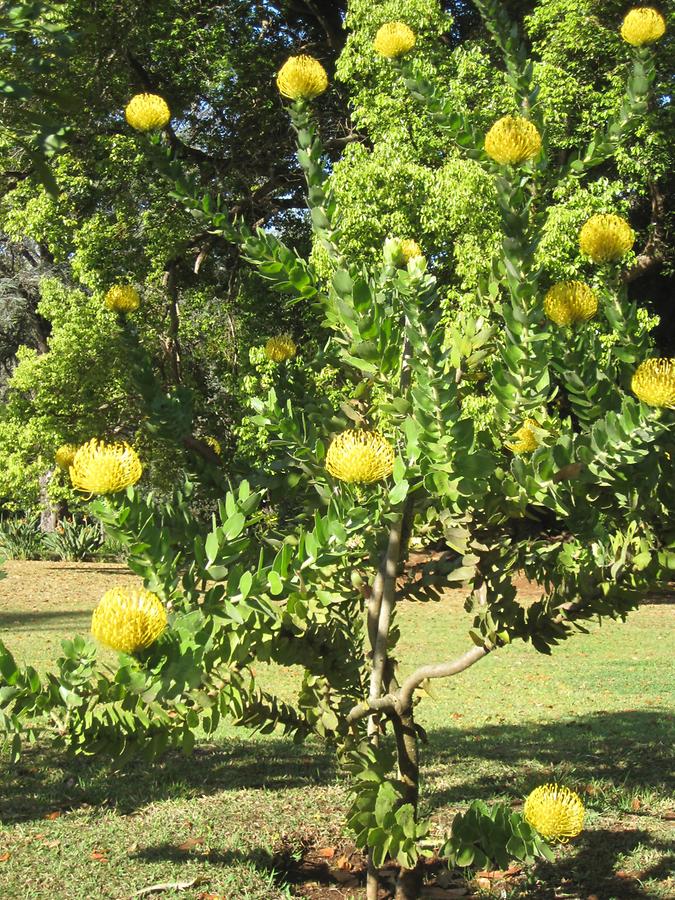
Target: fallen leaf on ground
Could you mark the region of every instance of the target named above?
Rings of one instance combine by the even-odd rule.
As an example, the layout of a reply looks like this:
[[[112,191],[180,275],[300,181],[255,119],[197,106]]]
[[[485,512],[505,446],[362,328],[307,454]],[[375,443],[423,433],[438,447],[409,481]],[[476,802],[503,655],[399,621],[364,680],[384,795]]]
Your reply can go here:
[[[54,811],[44,815],[44,819],[50,820],[54,820],[60,817],[61,815],[61,811]]]
[[[4,862],[8,861],[11,857],[11,854],[8,852],[6,852],[0,855],[0,862]]]
[[[523,867],[515,866],[511,866],[506,870],[484,870],[476,873],[477,877],[487,878],[493,880],[501,880],[507,878],[512,877],[521,873]]]
[[[194,849],[198,846],[204,844],[205,842],[203,838],[189,838],[177,847],[178,849],[184,851],[189,851]]]
[[[638,811],[641,807],[642,806],[641,802],[638,798],[634,798],[632,801],[631,806],[632,811]]]
[[[663,819],[669,821],[675,820],[675,810],[666,810],[662,816]]]
[[[325,847],[317,850],[317,855],[322,858],[331,859],[335,856],[335,847]]]
[[[91,852],[90,859],[95,861],[106,862],[107,864],[108,860],[107,855],[108,851],[104,851],[95,849]]]

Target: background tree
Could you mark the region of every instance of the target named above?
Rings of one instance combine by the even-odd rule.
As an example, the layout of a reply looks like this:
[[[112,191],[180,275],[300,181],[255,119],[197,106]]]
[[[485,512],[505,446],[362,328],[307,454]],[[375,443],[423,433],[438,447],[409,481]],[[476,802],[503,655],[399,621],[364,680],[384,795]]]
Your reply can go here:
[[[155,371],[168,393],[179,388],[191,394],[192,416],[187,440],[203,456],[200,434],[217,435],[229,464],[240,447],[243,465],[262,463],[253,423],[244,422],[242,438],[235,433],[247,405],[246,386],[257,381],[248,354],[262,337],[290,329],[298,337],[324,339],[302,304],[282,311],[267,287],[247,270],[234,246],[203,230],[153,182],[148,154],[123,121],[120,111],[134,91],[151,88],[167,98],[174,114],[170,139],[202,186],[220,194],[226,207],[249,224],[271,225],[302,252],[310,240],[287,127],[273,84],[274,73],[290,50],[311,50],[345,86],[320,107],[328,157],[335,162],[344,146],[348,151],[335,169],[333,186],[349,251],[365,259],[386,235],[413,231],[436,263],[449,324],[459,312],[489,344],[489,310],[478,302],[478,285],[498,236],[495,192],[479,167],[434,127],[433,116],[419,112],[382,62],[372,57],[362,35],[392,13],[391,6],[354,3],[204,4],[124,3],[112,12],[69,0],[56,4],[6,4],[5,10],[21,9],[20,29],[0,47],[0,77],[25,87],[3,103],[5,134],[0,163],[6,188],[0,210],[5,282],[1,307],[4,372],[13,370],[19,345],[47,350],[50,324],[38,311],[40,278],[57,276],[70,288],[101,297],[111,283],[123,279],[144,287],[144,303],[137,320]],[[562,112],[549,139],[559,155],[584,138],[620,104],[625,62],[614,30],[622,5],[550,0],[506,5],[529,28],[543,97],[557,102]],[[574,273],[573,233],[587,202],[627,211],[641,228],[630,290],[663,316],[658,336],[665,351],[671,327],[664,257],[666,173],[672,170],[667,141],[670,107],[660,74],[654,106],[640,132],[629,136],[616,162],[608,161],[591,199],[574,178],[561,191],[544,252],[559,259],[560,272]],[[458,110],[470,110],[476,127],[485,127],[496,108],[512,103],[501,62],[473,4],[406,2],[395,14],[420,24],[418,71],[442,80]],[[30,385],[22,379],[22,419],[9,424],[6,433],[31,432],[2,449],[16,471],[39,456],[46,468],[60,434],[31,427]],[[67,126],[69,138],[50,165],[59,195],[44,190],[32,152],[15,139],[38,117]],[[489,414],[489,400],[479,386],[472,401],[478,416]],[[317,247],[314,261],[327,278],[331,266]],[[113,434],[124,424],[111,413],[102,425]],[[657,66],[668,74],[670,38]],[[28,487],[20,498],[6,494],[6,503],[28,502],[32,491]],[[40,52],[25,53],[31,28]],[[54,42],[63,42],[69,52],[53,53]],[[179,454],[177,464],[202,465]],[[348,14],[350,38],[340,24]]]

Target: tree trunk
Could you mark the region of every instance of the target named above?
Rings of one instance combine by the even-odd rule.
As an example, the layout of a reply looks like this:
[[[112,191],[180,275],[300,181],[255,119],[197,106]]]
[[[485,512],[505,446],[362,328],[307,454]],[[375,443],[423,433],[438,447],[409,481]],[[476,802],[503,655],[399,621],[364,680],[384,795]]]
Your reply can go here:
[[[51,469],[39,477],[39,491],[40,515],[40,530],[43,532],[54,532],[56,527],[56,511],[48,495],[48,486],[55,471]]]
[[[395,900],[418,900],[421,894],[422,878],[422,873],[419,864],[412,869],[401,869],[396,884]]]
[[[392,716],[392,721],[396,740],[399,775],[404,787],[404,803],[409,803],[413,806],[416,819],[419,794],[419,755],[418,738],[412,708],[407,712]],[[422,883],[422,874],[419,862],[411,869],[401,868],[397,879],[395,896],[395,900],[415,900],[419,899]]]

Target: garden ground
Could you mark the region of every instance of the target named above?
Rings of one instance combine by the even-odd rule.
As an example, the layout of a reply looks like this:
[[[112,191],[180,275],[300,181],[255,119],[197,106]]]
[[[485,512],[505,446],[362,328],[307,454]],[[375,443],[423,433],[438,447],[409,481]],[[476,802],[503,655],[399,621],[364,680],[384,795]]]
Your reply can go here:
[[[533,786],[554,778],[582,792],[588,808],[586,831],[550,864],[467,880],[430,867],[425,897],[443,899],[493,892],[493,896],[596,899],[675,897],[672,845],[675,814],[672,790],[672,643],[667,639],[675,622],[673,599],[660,597],[633,614],[627,624],[609,622],[575,637],[545,657],[522,645],[496,652],[461,676],[434,684],[435,698],[423,696],[418,715],[430,738],[423,752],[423,803],[433,820],[432,837],[437,845],[455,813],[473,798],[506,799],[516,807]],[[15,768],[3,759],[0,795],[0,896],[5,900],[92,900],[138,896],[240,900],[361,898],[362,859],[352,849],[343,826],[344,790],[329,754],[316,742],[297,747],[276,737],[258,738],[228,727],[213,740],[201,743],[191,759],[173,753],[154,766],[138,761],[123,770],[91,760],[72,760],[41,747],[29,749]],[[0,636],[18,658],[45,669],[58,654],[60,639],[88,631],[90,611],[104,589],[131,577],[118,564],[6,563],[8,577],[0,583]],[[467,646],[460,592],[452,592],[437,603],[405,603],[399,614],[403,637],[398,651],[407,671],[421,661],[447,659]],[[297,682],[293,669],[266,669],[257,674],[288,696]],[[142,889],[165,882],[183,887],[149,894]]]

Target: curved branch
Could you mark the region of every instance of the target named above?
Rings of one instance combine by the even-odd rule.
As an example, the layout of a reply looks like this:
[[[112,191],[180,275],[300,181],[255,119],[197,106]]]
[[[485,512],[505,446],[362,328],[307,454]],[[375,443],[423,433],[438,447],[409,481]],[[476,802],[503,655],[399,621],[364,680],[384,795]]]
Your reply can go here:
[[[492,648],[475,646],[461,656],[452,661],[433,665],[422,666],[404,681],[398,694],[398,706],[403,710],[410,709],[414,691],[427,679],[443,678],[455,675],[467,669],[486,656]]]
[[[355,705],[347,715],[347,721],[350,725],[374,712],[393,711],[400,715],[411,709],[414,691],[426,680],[430,679],[450,677],[464,671],[489,654],[494,648],[486,646],[474,646],[468,651],[452,661],[437,664],[422,666],[406,679],[400,689],[395,693],[389,693],[379,697],[371,697]]]

